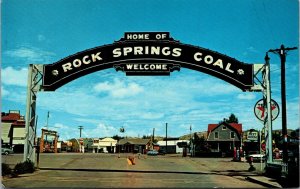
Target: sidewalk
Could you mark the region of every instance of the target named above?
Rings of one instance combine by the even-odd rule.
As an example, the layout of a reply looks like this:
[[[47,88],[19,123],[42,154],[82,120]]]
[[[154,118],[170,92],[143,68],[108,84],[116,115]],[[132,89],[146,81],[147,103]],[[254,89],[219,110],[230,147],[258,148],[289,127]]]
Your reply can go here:
[[[246,179],[252,182],[254,182],[258,184],[260,184],[267,187],[274,188],[282,188],[282,187],[275,179],[263,176],[249,176],[247,177],[246,178]]]
[[[283,188],[283,186],[279,184],[279,181],[273,178],[268,177],[264,175],[263,174],[264,171],[261,170],[261,166],[260,163],[256,163],[258,162],[254,163],[253,164],[256,170],[252,172],[246,172],[248,175],[245,177],[244,178],[249,181],[255,183],[262,185],[269,188]],[[246,166],[248,164],[247,162]],[[242,161],[241,163],[243,163]],[[244,163],[246,163],[245,161]],[[241,175],[242,177],[242,174]]]

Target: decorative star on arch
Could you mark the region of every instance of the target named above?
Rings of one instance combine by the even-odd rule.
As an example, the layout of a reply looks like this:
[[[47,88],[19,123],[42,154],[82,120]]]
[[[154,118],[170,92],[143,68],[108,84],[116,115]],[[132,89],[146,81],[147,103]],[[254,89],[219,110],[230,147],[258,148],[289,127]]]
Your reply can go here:
[[[239,74],[237,75],[244,75],[244,70],[242,69],[238,69],[237,73]]]

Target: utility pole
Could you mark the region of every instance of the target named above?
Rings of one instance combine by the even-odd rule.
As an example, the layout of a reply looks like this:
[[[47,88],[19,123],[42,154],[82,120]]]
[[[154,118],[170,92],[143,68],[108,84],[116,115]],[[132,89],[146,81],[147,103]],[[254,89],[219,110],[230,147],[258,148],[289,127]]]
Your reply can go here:
[[[167,155],[167,131],[168,123],[166,123],[166,152],[165,152]]]
[[[48,110],[47,117],[46,128],[48,131],[48,126],[49,114],[50,112]]]
[[[297,48],[298,47],[287,48],[283,46],[285,45],[281,45],[280,49],[271,49],[268,51],[279,55],[281,60],[281,91],[282,109],[282,126],[283,144],[283,162],[284,166],[287,166],[288,160],[287,141],[287,125],[286,106],[286,94],[285,75],[285,64],[286,60],[287,52],[291,50],[296,50]],[[284,170],[287,171],[287,169]]]
[[[189,143],[190,149],[189,147],[190,151],[194,152],[192,150],[192,136],[191,132],[192,130],[192,126],[190,124],[190,145]],[[191,152],[190,154],[192,156],[193,156]]]
[[[154,148],[154,144],[153,146],[154,142],[154,136],[155,128],[153,128],[152,142],[151,147],[152,145],[152,151]]]
[[[79,126],[78,128],[80,131],[80,137],[81,139],[81,135],[83,127],[84,126]]]
[[[50,113],[49,110],[47,114],[46,124],[46,128],[48,131],[48,127],[49,113]],[[47,135],[45,135],[45,140],[47,143]]]

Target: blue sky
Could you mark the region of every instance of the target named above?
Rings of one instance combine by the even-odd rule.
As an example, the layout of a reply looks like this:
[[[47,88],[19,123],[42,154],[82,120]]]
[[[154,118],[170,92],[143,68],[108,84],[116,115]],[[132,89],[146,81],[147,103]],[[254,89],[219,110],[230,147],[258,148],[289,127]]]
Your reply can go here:
[[[263,63],[265,54],[269,49],[278,48],[283,44],[289,47],[299,47],[299,5],[297,0],[198,0],[194,1],[172,0],[143,1],[133,0],[63,0],[59,1],[41,0],[2,0],[2,12],[1,89],[2,111],[19,110],[25,115],[26,100],[27,70],[29,64],[48,64],[53,63],[65,57],[87,49],[111,43],[122,38],[125,31],[168,31],[173,38],[184,43],[210,49],[250,64]],[[126,131],[124,135],[131,136],[151,135],[153,127],[156,135],[165,136],[165,123],[168,122],[168,136],[174,137],[189,133],[189,128],[191,124],[193,131],[206,131],[208,123],[217,123],[233,113],[237,116],[244,129],[262,129],[262,123],[256,119],[253,111],[255,103],[263,97],[260,92],[245,92],[221,80],[200,72],[184,69],[179,72],[173,72],[170,77],[126,77],[124,73],[117,72],[112,68],[84,76],[61,87],[54,92],[39,92],[37,102],[38,126],[38,136],[42,127],[46,125],[47,112],[50,111],[49,128],[58,131],[62,140],[79,136],[79,125],[84,126],[82,137],[100,137],[120,135],[119,128],[123,125]],[[289,52],[286,64],[286,75],[288,128],[295,129],[299,126],[299,50]],[[272,98],[281,106],[280,87],[280,58],[270,53]],[[281,129],[281,114],[273,123],[273,129]]]

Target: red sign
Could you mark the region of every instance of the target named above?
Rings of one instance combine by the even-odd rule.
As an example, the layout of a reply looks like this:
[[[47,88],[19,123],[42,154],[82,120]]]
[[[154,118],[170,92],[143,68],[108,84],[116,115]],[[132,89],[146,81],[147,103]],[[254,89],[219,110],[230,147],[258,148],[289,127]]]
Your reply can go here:
[[[264,143],[262,143],[261,146],[262,151],[266,151],[266,144]]]

